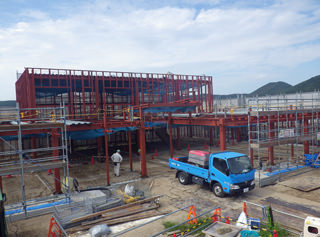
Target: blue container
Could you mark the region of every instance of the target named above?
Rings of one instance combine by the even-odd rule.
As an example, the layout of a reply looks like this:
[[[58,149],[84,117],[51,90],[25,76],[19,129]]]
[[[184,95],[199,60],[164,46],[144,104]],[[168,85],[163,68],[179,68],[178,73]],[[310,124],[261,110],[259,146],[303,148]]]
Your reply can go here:
[[[256,230],[260,229],[260,220],[259,218],[255,218],[249,217],[248,222],[248,223],[251,228],[251,230]]]

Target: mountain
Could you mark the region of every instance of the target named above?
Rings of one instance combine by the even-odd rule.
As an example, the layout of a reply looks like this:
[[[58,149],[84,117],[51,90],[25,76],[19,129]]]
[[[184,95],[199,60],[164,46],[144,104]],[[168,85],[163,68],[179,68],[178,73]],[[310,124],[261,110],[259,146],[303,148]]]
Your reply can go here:
[[[320,90],[320,75],[316,76],[315,76],[294,86],[286,90],[286,93],[306,92],[311,92],[315,90]]]
[[[280,81],[276,82],[272,82],[265,85],[257,89],[248,95],[251,96],[256,96],[273,95],[277,95],[285,93],[290,89],[293,87],[293,86],[285,82]]]

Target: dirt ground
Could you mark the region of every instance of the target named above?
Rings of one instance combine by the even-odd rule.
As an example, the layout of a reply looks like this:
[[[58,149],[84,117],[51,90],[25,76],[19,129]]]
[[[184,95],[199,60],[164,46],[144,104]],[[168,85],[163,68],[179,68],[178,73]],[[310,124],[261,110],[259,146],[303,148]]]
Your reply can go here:
[[[239,196],[228,196],[224,198],[219,198],[215,197],[208,187],[195,184],[185,186],[180,184],[175,177],[175,171],[168,168],[167,162],[169,155],[169,149],[158,147],[158,152],[159,156],[151,160],[152,152],[148,153],[147,157],[148,177],[139,181],[140,186],[150,190],[150,194],[155,195],[164,195],[160,200],[160,206],[159,211],[164,212],[169,212],[188,205],[195,205],[197,214],[201,213],[212,208],[221,207],[222,211],[222,215],[229,216],[234,219],[240,214],[243,200],[266,205],[270,202],[270,198],[280,201],[302,206],[309,210],[320,213],[320,188],[309,192],[305,192],[282,185],[281,182],[273,185],[261,188],[257,187],[250,192]],[[81,188],[106,185],[106,174],[105,163],[96,162],[94,165],[88,164],[74,164],[70,169],[70,176],[77,178]],[[37,217],[8,224],[9,236],[47,236],[48,232],[49,222],[51,215],[44,215],[46,216]],[[27,199],[50,195],[53,184],[53,178],[45,172],[37,174],[27,174],[25,178],[26,186]],[[159,232],[164,229],[162,222],[168,220],[179,222],[186,220],[188,210],[180,212],[162,220],[156,221],[123,236],[149,236]],[[121,165],[120,177],[113,177],[112,167],[110,164],[110,172],[111,184],[140,178],[140,164],[137,156],[134,155],[133,172],[130,171],[128,158],[124,156],[125,160]],[[3,180],[4,191],[7,195],[8,202],[12,203],[19,201],[21,196],[20,183],[20,176],[14,176],[14,177]],[[292,177],[292,179],[300,179],[302,183],[306,176],[320,177],[320,169],[312,169],[311,171]],[[248,153],[247,143],[241,143],[234,146],[229,146],[228,150],[238,151],[244,153]],[[300,210],[289,210],[288,208],[275,205],[278,209],[285,210],[305,218],[306,214]],[[175,156],[180,156],[187,155],[187,146],[183,143],[184,150],[175,151]],[[191,149],[199,149],[203,150],[203,142],[191,145]],[[44,180],[50,187],[46,187],[40,179]],[[213,152],[218,151],[217,147],[209,149]],[[255,214],[259,213],[252,211]]]

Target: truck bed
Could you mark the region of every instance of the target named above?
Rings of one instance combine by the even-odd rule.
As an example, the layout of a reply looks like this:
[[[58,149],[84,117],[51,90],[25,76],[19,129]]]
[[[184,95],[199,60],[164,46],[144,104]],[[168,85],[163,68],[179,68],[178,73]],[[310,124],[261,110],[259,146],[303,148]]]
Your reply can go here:
[[[193,164],[190,164],[186,161],[188,160],[188,156],[184,156],[186,157],[181,157],[169,159],[169,167],[178,170],[183,171],[190,174],[203,178],[207,180],[208,179],[209,171],[208,169],[202,168],[197,166]]]

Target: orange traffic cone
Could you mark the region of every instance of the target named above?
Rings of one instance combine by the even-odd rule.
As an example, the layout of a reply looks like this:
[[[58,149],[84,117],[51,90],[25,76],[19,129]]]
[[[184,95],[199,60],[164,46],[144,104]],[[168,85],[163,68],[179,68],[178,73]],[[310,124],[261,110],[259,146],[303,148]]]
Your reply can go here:
[[[247,213],[247,207],[246,202],[243,202],[243,209],[242,207],[243,210],[242,211],[246,214],[244,215],[248,216]]]

